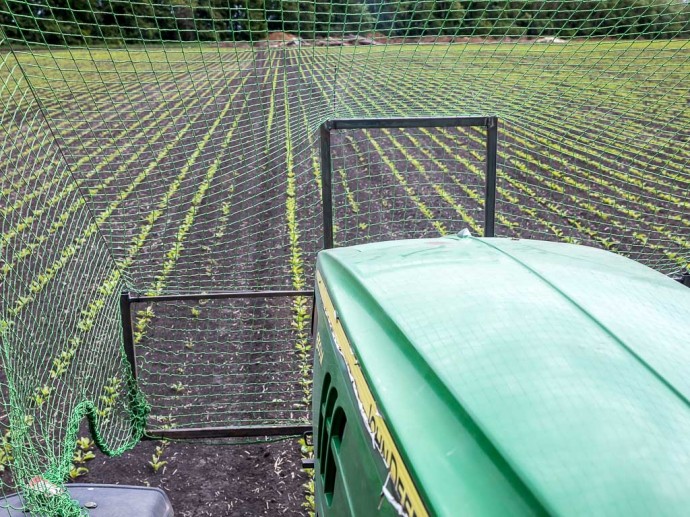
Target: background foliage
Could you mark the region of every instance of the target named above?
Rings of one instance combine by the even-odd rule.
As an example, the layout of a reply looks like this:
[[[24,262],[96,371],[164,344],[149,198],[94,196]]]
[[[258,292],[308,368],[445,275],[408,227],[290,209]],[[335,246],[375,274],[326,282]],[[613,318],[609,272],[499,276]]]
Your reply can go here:
[[[52,44],[87,45],[102,44],[115,45],[159,41],[223,41],[264,39],[270,31],[286,31],[308,38],[376,31],[388,36],[472,36],[511,37],[536,36],[575,37],[645,37],[651,39],[690,34],[690,6],[684,1],[639,0],[561,1],[557,2],[531,1],[463,1],[415,0],[396,2],[376,0],[220,0],[0,0],[0,21],[10,39]]]

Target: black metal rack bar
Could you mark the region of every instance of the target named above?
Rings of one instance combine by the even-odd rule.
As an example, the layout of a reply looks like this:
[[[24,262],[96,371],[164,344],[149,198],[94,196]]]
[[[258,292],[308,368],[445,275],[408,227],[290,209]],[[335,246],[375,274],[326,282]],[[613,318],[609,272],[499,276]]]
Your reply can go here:
[[[359,129],[364,129],[434,127],[483,127],[487,128],[486,143],[486,154],[485,213],[484,236],[492,238],[495,234],[495,219],[497,162],[498,118],[494,116],[485,117],[475,116],[467,117],[418,117],[396,118],[369,118],[335,119],[325,121],[320,128],[320,148],[323,210],[323,234],[324,248],[329,249],[333,247],[333,202],[332,179],[331,138],[330,132],[334,130]]]
[[[490,127],[491,123],[495,125],[496,116],[492,117],[468,116],[470,117],[421,117],[389,118],[369,118],[335,119],[327,121],[321,125],[328,130],[359,129],[394,128],[437,127],[468,127],[477,126]]]
[[[304,424],[302,425],[296,425],[248,426],[217,427],[199,428],[154,429],[147,429],[144,438],[148,440],[173,439],[227,438],[253,437],[270,436],[292,436],[304,434],[312,431],[312,424]]]
[[[324,249],[329,249],[333,248],[333,216],[332,193],[332,174],[331,151],[330,129],[329,122],[325,122],[320,129],[320,148],[321,168],[322,190],[323,222],[323,243]]]
[[[299,296],[308,296],[313,297],[315,291],[311,290],[267,290],[263,291],[222,291],[202,293],[184,293],[165,295],[157,295],[153,296],[129,294],[129,303],[146,302],[178,301],[187,300],[224,299],[241,298],[269,298]]]
[[[488,119],[486,143],[486,150],[487,154],[486,169],[485,206],[485,214],[484,237],[494,237],[495,233],[495,216],[496,194],[497,156],[498,122],[497,117],[492,117]]]
[[[133,378],[136,380],[137,376],[136,359],[136,355],[132,328],[131,303],[130,293],[125,291],[120,294],[120,306],[123,343],[127,360],[129,362]]]

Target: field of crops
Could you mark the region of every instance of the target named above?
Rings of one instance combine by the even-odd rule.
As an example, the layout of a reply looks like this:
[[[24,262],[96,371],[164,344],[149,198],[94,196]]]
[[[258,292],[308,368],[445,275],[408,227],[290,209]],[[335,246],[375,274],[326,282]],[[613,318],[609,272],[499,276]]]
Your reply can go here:
[[[180,243],[196,237],[203,225],[220,223],[217,234],[230,224],[247,227],[241,246],[262,249],[285,248],[289,236],[265,235],[268,228],[300,226],[307,232],[312,230],[311,213],[319,210],[315,128],[327,117],[445,114],[499,115],[500,120],[499,179],[499,234],[577,241],[622,251],[672,274],[685,265],[687,242],[680,237],[688,224],[686,212],[688,140],[687,59],[690,48],[684,43],[591,43],[561,47],[518,44],[403,47],[271,49],[254,53],[229,49],[203,51],[66,53],[35,59],[25,55],[25,69],[46,114],[63,157],[93,207],[93,213],[118,259],[126,262],[131,280],[142,292],[154,288],[157,277],[161,290],[185,290],[186,286],[205,287],[198,258],[209,257],[208,250],[189,247],[168,266],[148,252],[146,261],[127,259],[132,238],[131,214],[160,213],[170,238],[178,232]],[[429,161],[430,174],[469,174],[462,182],[473,189],[481,185],[482,138],[478,132],[421,132],[414,133],[344,135],[340,149],[344,166],[339,180],[344,189],[358,175],[357,159],[384,176],[415,169],[404,162]],[[6,161],[20,164],[2,183],[14,211],[51,188],[40,175],[55,145],[43,145],[49,136],[32,135],[31,145],[5,140]],[[455,199],[436,192],[445,201],[434,211],[425,210],[424,192],[418,192],[418,217],[434,222],[444,220],[449,206],[473,231],[480,232],[479,201],[469,191]],[[233,266],[235,281],[223,275],[222,283],[246,287],[289,286],[287,275],[273,276],[261,261],[249,260],[240,266],[256,269],[243,275]],[[181,219],[192,209],[198,213],[185,225],[176,224],[165,212],[169,205]],[[294,224],[282,204],[287,193],[298,199]],[[395,198],[415,200],[415,186],[401,186]],[[171,267],[194,275],[171,275]],[[156,242],[165,242],[166,235],[155,232]],[[388,212],[384,205],[370,211]],[[159,219],[148,224],[158,229]]]
[[[628,255],[670,275],[681,272],[690,261],[690,174],[687,167],[690,154],[690,44],[684,41],[560,44],[499,43],[411,46],[252,48],[184,47],[106,51],[68,50],[6,57],[5,68],[13,71],[2,92],[7,108],[1,118],[2,257],[0,273],[12,316],[56,310],[40,296],[69,286],[75,297],[75,327],[84,339],[98,327],[119,287],[149,295],[220,290],[311,290],[315,255],[322,246],[321,189],[317,135],[318,124],[329,118],[441,115],[499,116],[497,236],[558,240],[602,247]],[[309,421],[310,298],[294,296],[276,299],[140,304],[134,314],[140,386],[152,407],[149,428]],[[333,134],[334,229],[337,246],[378,240],[450,234],[469,227],[473,234],[482,234],[484,187],[484,128],[337,131]],[[64,338],[68,345],[40,363],[57,377],[75,374],[70,368],[81,341]],[[35,390],[51,384],[39,376]]]

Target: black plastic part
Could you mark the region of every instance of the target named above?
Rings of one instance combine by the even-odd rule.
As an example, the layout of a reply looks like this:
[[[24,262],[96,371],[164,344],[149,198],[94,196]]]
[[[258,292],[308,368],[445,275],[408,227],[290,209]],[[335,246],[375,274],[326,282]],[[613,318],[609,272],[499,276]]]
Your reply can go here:
[[[313,429],[309,429],[309,430],[303,433],[303,438],[307,446],[312,446],[314,445],[313,436]]]
[[[173,509],[170,501],[166,494],[159,488],[116,485],[88,484],[80,483],[66,485],[69,494],[74,499],[87,511],[89,516],[96,517],[173,517]],[[29,513],[24,511],[22,497],[18,494],[13,494],[2,499],[0,503],[0,510],[7,510],[9,517],[26,517],[30,515],[38,517],[37,514]]]
[[[302,468],[303,470],[307,470],[314,469],[315,464],[315,460],[312,458],[308,459],[303,459],[301,460]]]
[[[684,272],[680,277],[676,278],[676,280],[687,287],[690,287],[690,272]]]

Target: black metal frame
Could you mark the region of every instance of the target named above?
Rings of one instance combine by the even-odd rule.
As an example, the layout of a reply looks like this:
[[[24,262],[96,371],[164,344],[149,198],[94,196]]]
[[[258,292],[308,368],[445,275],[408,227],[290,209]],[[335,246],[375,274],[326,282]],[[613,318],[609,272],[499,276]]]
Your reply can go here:
[[[175,439],[199,439],[222,438],[239,438],[273,436],[297,436],[312,432],[312,424],[296,425],[292,425],[254,426],[241,426],[197,428],[155,429],[151,430],[147,429],[143,439],[148,440]]]
[[[125,291],[120,294],[120,306],[123,343],[126,357],[130,365],[133,378],[137,379],[136,349],[133,336],[131,303],[171,301],[213,299],[268,298],[306,296],[314,298],[314,290],[265,290],[263,291],[222,291],[195,293],[184,293],[165,295],[141,295]],[[160,429],[146,430],[144,439],[162,439],[166,438],[177,439],[224,438],[274,436],[291,436],[311,432],[311,424],[297,425],[286,425],[254,426],[239,426],[196,428]]]
[[[483,127],[487,128],[486,145],[487,158],[486,163],[485,219],[484,236],[493,237],[495,233],[496,173],[498,130],[498,119],[495,115],[488,117],[426,117],[335,119],[324,122],[320,128],[320,146],[321,168],[323,211],[323,227],[324,249],[333,248],[333,208],[332,185],[331,137],[330,132],[334,130],[362,129],[401,128],[434,127]]]
[[[258,298],[269,298],[299,296],[314,296],[314,290],[275,290],[253,291],[245,290],[243,291],[219,291],[195,293],[184,293],[164,295],[140,295],[129,293],[125,293],[128,297],[129,303],[192,300],[219,299]]]

